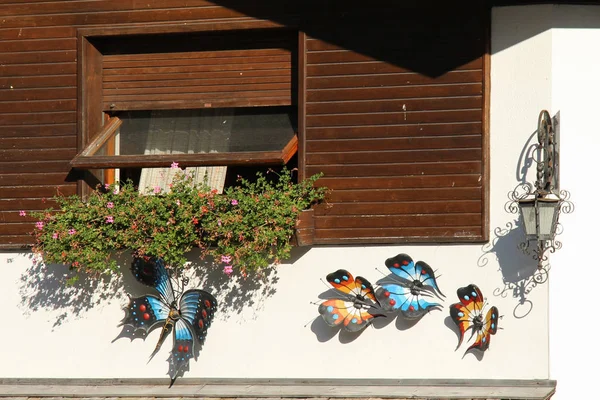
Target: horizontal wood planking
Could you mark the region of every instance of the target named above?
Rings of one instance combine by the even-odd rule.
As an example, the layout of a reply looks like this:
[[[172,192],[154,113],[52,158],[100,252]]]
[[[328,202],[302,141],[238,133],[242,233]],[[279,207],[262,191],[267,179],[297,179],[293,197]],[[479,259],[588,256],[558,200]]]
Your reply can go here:
[[[0,138],[0,149],[4,150],[15,149],[31,149],[38,148],[42,149],[55,148],[76,148],[76,137],[70,135],[68,136],[58,136],[50,137],[40,140],[35,137]],[[1,182],[2,177],[0,177]]]
[[[342,64],[336,63],[331,63],[311,65],[307,68],[307,72],[312,76],[316,77],[372,74],[407,73],[415,72],[408,68],[404,68],[388,62],[365,61],[360,62],[346,63]],[[480,70],[482,67],[482,59],[478,59],[456,68],[457,71],[466,70]]]
[[[67,26],[59,27],[42,27],[28,26],[30,27],[8,28],[8,29],[0,27],[0,40],[17,40],[40,39],[65,38],[72,38],[76,37],[76,28]]]
[[[209,79],[204,78],[198,79],[191,79],[171,81],[154,80],[142,81],[144,80],[136,81],[104,82],[103,88],[107,93],[115,89],[124,90],[132,88],[137,89],[151,88],[155,90],[174,90],[180,90],[180,87],[203,85],[214,85],[218,84],[229,85],[266,84],[276,84],[280,83],[289,84],[291,78],[288,73],[280,74],[279,73],[268,76],[258,76],[254,77],[245,75],[240,76],[224,77]]]
[[[24,149],[4,150],[0,150],[0,159],[2,162],[14,161],[12,162],[21,161],[44,161],[65,160],[69,160],[76,155],[76,148],[64,148],[52,149],[44,148],[42,149]]]
[[[307,92],[307,102],[343,101],[364,100],[398,99],[409,98],[451,97],[462,96],[482,95],[483,84],[479,83],[452,84],[438,85],[415,85],[386,87],[336,88],[315,89]]]
[[[436,227],[374,228],[315,229],[315,243],[328,244],[373,243],[396,243],[408,242],[417,243],[446,242],[480,242],[482,235],[482,227]]]
[[[268,49],[244,49],[220,51],[194,51],[182,53],[171,53],[172,57],[167,58],[168,54],[136,54],[126,57],[119,55],[107,55],[103,57],[103,109],[108,110],[142,109],[138,103],[142,102],[150,109],[177,107],[184,107],[183,103],[194,101],[194,106],[210,107],[237,106],[252,105],[255,98],[260,105],[292,105],[292,55],[290,50],[284,47],[289,45],[282,40],[282,48]],[[224,42],[230,41],[231,37],[223,36]],[[276,82],[261,82],[261,80],[271,80]]]
[[[400,215],[356,216],[337,216],[319,217],[315,218],[314,225],[316,229],[345,228],[393,228],[416,227],[437,227],[468,226],[477,227],[481,225],[481,219],[482,217],[480,213],[472,213],[470,214],[448,214],[436,215],[432,214],[426,215],[422,214]]]
[[[453,71],[438,77],[431,77],[420,74],[412,73],[384,74],[370,75],[353,75],[318,77],[312,77],[307,80],[307,89],[353,88],[368,87],[420,85],[433,85],[448,84],[471,83],[476,83],[481,80],[481,70],[475,70],[473,71]]]
[[[417,176],[371,177],[324,177],[319,180],[319,185],[332,189],[389,189],[412,188],[418,188],[467,187],[481,187],[481,175],[478,174],[464,175],[439,175],[425,176],[421,175]]]
[[[68,63],[58,63],[36,64],[26,65],[28,64],[6,65],[0,66],[0,75],[6,77],[16,76],[57,75],[68,75],[76,73],[76,65],[73,61]]]
[[[328,202],[332,203],[346,203],[377,202],[395,202],[418,201],[475,200],[480,200],[482,191],[481,187],[454,188],[450,187],[444,188],[418,188],[396,189],[371,189],[339,190],[331,191],[327,198]]]
[[[48,3],[37,3],[34,8],[29,4],[4,6],[0,6],[0,12],[4,15],[30,15],[34,9],[37,14],[62,14],[73,13],[77,14],[84,13],[97,13],[111,11],[135,11],[143,6],[146,10],[156,10],[160,12],[166,9],[173,8],[184,8],[215,7],[215,3],[210,1],[202,0],[194,1],[192,5],[187,0],[173,0],[166,2],[163,0],[145,0],[142,2],[125,2],[117,0],[111,0],[99,1],[95,0],[81,1],[73,1],[57,2],[54,0],[48,0]],[[23,0],[24,4],[32,1]],[[10,2],[15,2],[15,0],[11,0]]]
[[[9,211],[19,211],[24,210],[39,211],[54,207],[58,204],[51,198],[16,198],[6,199],[0,198],[0,210]]]
[[[64,185],[67,174],[60,172],[45,172],[43,173],[11,173],[13,174],[6,173],[0,175],[0,186],[14,186],[51,185]]]
[[[27,113],[40,112],[63,111],[70,111],[76,108],[76,99],[59,99],[57,100],[16,102],[10,101],[4,101],[0,100],[0,113]]]
[[[315,243],[382,243],[442,241],[478,241],[483,238],[484,210],[482,206],[483,183],[483,56],[464,61],[440,74],[428,75],[414,69],[400,60],[411,57],[409,50],[402,55],[402,48],[411,48],[411,43],[395,43],[390,39],[371,43],[390,51],[380,57],[349,50],[340,45],[309,37],[306,44],[306,84],[305,173],[309,175],[320,172],[326,174],[317,183],[330,189],[327,206],[317,207],[314,214]],[[442,59],[447,55],[439,53],[426,56],[431,64]],[[480,47],[475,38],[465,41],[465,48]]]
[[[14,40],[0,41],[0,52],[4,53],[9,52],[28,52],[54,50],[74,50],[76,47],[76,38],[72,37],[67,38],[51,39]]]
[[[482,146],[481,135],[472,135],[469,136],[428,137],[369,139],[348,139],[341,141],[332,139],[328,140],[313,140],[307,141],[306,150],[312,153],[327,152],[366,151],[418,150],[436,150],[466,148],[476,148]]]
[[[482,124],[480,120],[476,122],[454,123],[428,123],[408,125],[361,126],[351,127],[344,126],[338,127],[314,127],[306,129],[306,135],[308,140],[323,139],[338,139],[343,140],[347,139],[370,138],[409,137],[419,136],[420,137],[481,134],[482,130]]]
[[[8,163],[0,162],[0,174],[21,173],[38,173],[40,174],[52,172],[57,172],[64,173],[66,175],[70,169],[70,162],[71,158],[55,161],[40,161],[42,160],[11,162]]]
[[[10,113],[6,114],[0,113],[0,125],[27,125],[50,124],[55,124],[76,123],[76,114],[73,110],[67,112],[49,112],[43,113],[41,112],[28,114],[26,113]]]
[[[309,176],[321,172],[326,176],[344,177],[377,176],[399,176],[424,175],[457,174],[457,173],[472,174],[481,173],[482,166],[480,162],[476,161],[470,162],[448,162],[416,163],[372,164],[350,165],[307,166],[306,172]]]
[[[0,63],[7,66],[17,64],[43,64],[56,62],[61,63],[72,62],[76,62],[76,50],[52,50],[50,51],[22,52],[16,53],[0,53]]]
[[[389,113],[342,114],[334,115],[325,115],[307,116],[306,127],[349,126],[376,125],[412,124],[429,123],[442,123],[465,122],[471,122],[479,117],[482,113],[481,109],[473,110],[432,111],[420,111]]]
[[[45,88],[28,88],[24,89],[16,88],[6,88],[4,89],[0,88],[0,97],[2,101],[19,102],[14,104],[25,104],[29,101],[52,100],[69,100],[76,101],[76,89],[75,85],[70,87],[54,88],[55,87]]]
[[[474,148],[472,149],[429,150],[411,150],[389,151],[372,151],[350,152],[310,153],[306,153],[306,161],[307,165],[355,164],[382,164],[402,162],[469,161],[477,161],[482,159],[482,148]]]
[[[352,203],[348,204],[342,203],[330,203],[328,208],[319,208],[315,217],[322,217],[339,215],[356,216],[398,215],[433,214],[438,214],[440,215],[458,213],[481,213],[481,200],[457,200],[453,201],[434,202],[430,201],[406,202],[397,204],[386,202],[380,203],[376,202],[370,203]]]
[[[34,243],[33,237],[25,234],[19,235],[0,235],[0,248],[12,249],[17,248],[23,248]]]
[[[35,224],[31,222],[11,223],[3,222],[5,223],[0,223],[0,236],[5,235],[25,235],[31,232],[35,228]]]
[[[45,88],[76,87],[76,77],[75,73],[70,75],[54,75],[30,76],[0,77],[0,89],[9,89],[11,90],[27,88]]]
[[[72,184],[68,185],[49,185],[47,186],[43,185],[35,186],[31,185],[23,186],[8,186],[10,187],[0,186],[0,198],[5,199],[28,198],[36,198],[40,199],[45,198],[49,198],[60,194],[69,196],[76,194],[76,189],[75,185]]]
[[[384,100],[374,101],[348,101],[328,102],[308,103],[306,108],[307,112],[312,115],[327,114],[337,114],[379,112],[403,112],[445,110],[464,109],[477,109],[481,107],[482,101],[482,96],[466,96],[464,97],[455,97],[420,99]]]
[[[4,125],[0,131],[0,137],[30,137],[53,136],[57,136],[76,135],[76,124],[41,124],[37,125]]]

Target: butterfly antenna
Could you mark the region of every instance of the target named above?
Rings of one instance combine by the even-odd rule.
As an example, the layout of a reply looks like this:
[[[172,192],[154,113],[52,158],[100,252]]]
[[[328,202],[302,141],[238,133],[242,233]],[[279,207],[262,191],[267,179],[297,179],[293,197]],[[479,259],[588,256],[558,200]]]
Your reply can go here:
[[[308,321],[303,327],[305,328],[310,324],[314,322],[318,317],[319,319],[319,316],[316,317]]]

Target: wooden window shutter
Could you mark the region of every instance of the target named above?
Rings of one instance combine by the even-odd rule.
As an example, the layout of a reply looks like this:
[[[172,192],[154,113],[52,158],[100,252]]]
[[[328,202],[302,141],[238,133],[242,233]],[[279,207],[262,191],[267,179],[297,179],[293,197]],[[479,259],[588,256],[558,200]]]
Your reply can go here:
[[[97,45],[103,54],[102,71],[102,107],[104,111],[234,107],[290,105],[294,102],[292,94],[294,85],[292,65],[297,43],[297,33],[286,31],[265,31],[249,32],[235,31],[181,36],[177,35],[147,36],[115,39],[105,38]]]
[[[487,30],[489,26],[489,11],[466,12],[464,8],[455,13],[447,9],[432,14],[426,10],[412,10],[413,14],[397,12],[398,20],[377,31],[352,26],[352,15],[346,17],[348,29],[339,28],[339,36],[309,35],[306,40],[305,125],[305,175],[323,172],[325,177],[318,181],[332,190],[328,203],[314,210],[314,244],[431,242],[474,242],[487,240],[488,230],[487,104],[488,84]],[[357,25],[368,17],[356,14]]]

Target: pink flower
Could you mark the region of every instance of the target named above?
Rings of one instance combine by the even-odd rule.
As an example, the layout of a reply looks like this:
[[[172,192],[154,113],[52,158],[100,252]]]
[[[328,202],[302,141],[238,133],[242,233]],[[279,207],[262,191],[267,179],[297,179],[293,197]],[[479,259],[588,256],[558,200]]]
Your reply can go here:
[[[117,187],[115,187],[113,191],[113,194],[117,195],[119,192],[119,188]]]
[[[221,262],[224,263],[229,264],[231,262],[232,258],[231,256],[227,255],[222,255],[221,258]]]
[[[110,186],[108,183],[104,185],[105,190],[107,190],[111,187]]]
[[[68,232],[69,235],[74,235],[76,232],[76,230],[74,229],[69,229]]]
[[[160,193],[162,189],[161,188],[160,186],[155,186],[154,189],[154,193],[156,194]]]
[[[54,232],[52,236],[53,239],[58,239],[58,235],[59,236],[57,232]]]
[[[19,216],[23,217],[26,216],[26,212],[24,210],[20,210],[19,212]]]
[[[112,202],[108,202],[106,206],[106,207],[110,209],[114,208],[114,203]]]
[[[222,226],[222,222],[219,218],[217,222],[218,224],[218,226]]]
[[[106,219],[106,223],[113,223],[114,221],[114,217],[112,216],[107,216]]]
[[[42,230],[44,226],[44,222],[40,221],[37,221],[35,225],[37,229]]]
[[[223,272],[227,275],[229,275],[233,273],[233,269],[232,265],[228,265],[224,267]]]
[[[231,204],[235,206],[236,205],[238,205],[238,201],[235,199],[234,198],[231,202]]]
[[[179,199],[177,199],[176,202],[176,203],[179,207],[181,204]]]
[[[173,169],[177,169],[179,168],[179,164],[177,162],[173,162],[170,167]]]

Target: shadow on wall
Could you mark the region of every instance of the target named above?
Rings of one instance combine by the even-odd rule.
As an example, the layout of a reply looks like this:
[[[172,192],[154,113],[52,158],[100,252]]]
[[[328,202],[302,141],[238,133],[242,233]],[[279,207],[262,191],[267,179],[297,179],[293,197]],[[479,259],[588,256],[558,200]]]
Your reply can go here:
[[[504,227],[496,227],[493,232],[494,237],[482,247],[483,254],[478,258],[478,267],[484,267],[490,262],[490,257],[494,257],[499,264],[499,268],[502,273],[503,286],[495,289],[493,294],[504,298],[510,295],[518,301],[513,311],[513,317],[518,318],[524,318],[533,310],[533,302],[527,297],[535,287],[546,282],[548,278],[549,265],[542,269],[538,270],[536,261],[529,255],[520,250],[520,245],[525,241],[525,237],[521,218],[506,223]],[[524,145],[518,160],[515,172],[516,184],[525,184],[528,180],[528,173],[535,165],[535,141],[537,137],[537,129],[529,137]],[[505,207],[505,212],[513,214],[517,212],[516,205],[512,200],[509,193]]]
[[[535,287],[547,281],[549,266],[539,270],[537,268],[537,263],[533,258],[519,250],[519,246],[524,239],[524,234],[519,220],[506,223],[505,228],[497,227],[493,232],[495,237],[482,247],[483,253],[478,260],[478,266],[485,267],[489,262],[491,257],[495,257],[502,273],[503,286],[495,288],[493,294],[504,298],[510,295],[518,301],[513,310],[513,317],[518,318],[525,318],[533,308],[533,303],[528,296]]]
[[[21,275],[19,292],[21,297],[21,307],[26,315],[32,312],[51,312],[54,328],[71,319],[80,317],[92,308],[96,309],[103,303],[110,300],[125,298],[122,282],[119,277],[104,275],[95,276],[91,275],[80,275],[78,280],[72,284],[68,283],[76,274],[65,265],[51,264],[45,264],[33,254],[26,255],[33,264]]]
[[[114,275],[99,275],[77,274],[64,265],[52,264],[44,264],[32,254],[26,254],[31,261],[31,266],[21,275],[19,291],[21,298],[21,307],[26,315],[35,312],[46,312],[53,320],[53,329],[74,319],[81,318],[88,311],[100,307],[107,302],[117,300],[124,307],[128,301],[128,295],[134,297],[153,293],[153,289],[147,287],[135,280],[129,270],[131,263],[131,255],[124,255],[118,258],[122,274]],[[211,293],[217,298],[218,306],[217,319],[227,319],[234,314],[243,314],[245,318],[256,318],[266,299],[275,293],[278,280],[276,267],[267,268],[258,273],[253,273],[243,276],[237,271],[230,275],[225,274],[221,266],[217,266],[208,260],[202,261],[192,253],[190,259],[199,260],[190,263],[184,274],[191,281],[186,288],[201,288]],[[77,275],[79,279],[70,285],[68,281]],[[175,287],[180,281],[179,277],[173,277]],[[113,321],[117,326],[122,316]]]

